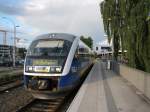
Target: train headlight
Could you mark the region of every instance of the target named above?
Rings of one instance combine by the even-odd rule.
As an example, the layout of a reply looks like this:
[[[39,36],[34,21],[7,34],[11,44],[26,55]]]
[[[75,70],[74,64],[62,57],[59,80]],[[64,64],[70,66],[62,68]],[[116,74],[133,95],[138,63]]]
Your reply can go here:
[[[28,66],[28,70],[31,71],[34,69],[30,66],[29,68]]]
[[[26,66],[26,71],[33,71],[34,69],[34,67],[30,66]]]
[[[61,72],[61,67],[56,67],[56,72]]]
[[[57,66],[59,67],[50,67],[50,72],[61,72],[61,67]]]

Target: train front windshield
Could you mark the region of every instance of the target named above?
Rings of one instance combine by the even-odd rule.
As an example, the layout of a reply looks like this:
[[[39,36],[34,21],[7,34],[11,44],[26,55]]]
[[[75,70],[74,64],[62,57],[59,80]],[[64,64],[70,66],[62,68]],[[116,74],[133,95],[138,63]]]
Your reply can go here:
[[[64,65],[70,50],[72,43],[70,41],[64,40],[58,40],[48,39],[46,40],[37,40],[33,42],[32,43],[27,53],[25,68],[25,71],[28,72],[49,73],[58,73],[62,72]]]

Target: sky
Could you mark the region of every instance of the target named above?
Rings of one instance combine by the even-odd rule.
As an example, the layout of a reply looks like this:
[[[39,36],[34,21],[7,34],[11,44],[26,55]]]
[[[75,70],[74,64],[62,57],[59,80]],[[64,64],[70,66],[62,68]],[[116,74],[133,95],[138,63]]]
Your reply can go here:
[[[103,0],[0,0],[0,29],[8,30],[9,32],[7,35],[9,44],[12,44],[13,33],[13,24],[10,22],[13,21],[17,26],[19,25],[20,27],[17,27],[17,37],[22,38],[20,39],[22,40],[18,41],[18,46],[27,46],[29,42],[30,42],[37,36],[41,34],[48,33],[70,33],[75,35],[78,36],[84,35],[85,36],[91,36],[93,39],[95,44],[96,43],[104,39],[104,35],[103,24],[100,12],[99,3]],[[0,33],[0,37],[2,37],[4,33]],[[0,38],[0,44],[2,44],[2,38]],[[2,19],[2,17],[5,17],[9,19],[5,20],[7,19]]]

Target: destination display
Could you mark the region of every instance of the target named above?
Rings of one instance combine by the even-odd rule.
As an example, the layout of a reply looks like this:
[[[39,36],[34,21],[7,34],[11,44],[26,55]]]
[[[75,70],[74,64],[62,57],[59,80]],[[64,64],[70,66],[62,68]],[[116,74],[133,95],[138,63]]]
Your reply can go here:
[[[58,60],[50,60],[42,59],[40,60],[33,60],[33,66],[45,66],[46,65],[47,66],[58,65]]]

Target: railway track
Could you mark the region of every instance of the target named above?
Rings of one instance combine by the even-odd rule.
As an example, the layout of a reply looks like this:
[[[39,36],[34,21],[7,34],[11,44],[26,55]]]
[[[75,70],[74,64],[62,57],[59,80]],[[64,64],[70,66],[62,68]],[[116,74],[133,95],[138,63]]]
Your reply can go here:
[[[13,112],[66,112],[66,111],[68,108],[70,104],[74,98],[80,87],[84,81],[87,75],[85,76],[84,76],[81,82],[71,93],[66,96],[53,99],[46,100],[34,99],[30,101],[25,105]],[[86,70],[84,74],[88,74],[90,71],[93,65],[91,66],[90,67],[87,71]]]
[[[10,81],[8,81],[4,82],[0,84],[0,94],[4,93],[8,91],[10,91],[16,88],[23,86],[23,81],[18,79]]]
[[[16,76],[16,77],[10,80],[10,79],[4,81],[0,81],[0,86],[1,86],[11,83],[15,82],[19,80],[22,80],[22,76]]]
[[[59,98],[52,99],[46,100],[34,99],[27,104],[16,111],[17,112],[57,112],[62,104],[63,104],[65,97],[61,97]]]
[[[4,69],[0,70],[0,73],[6,73],[19,70],[24,69],[21,67],[19,68],[12,68]]]

